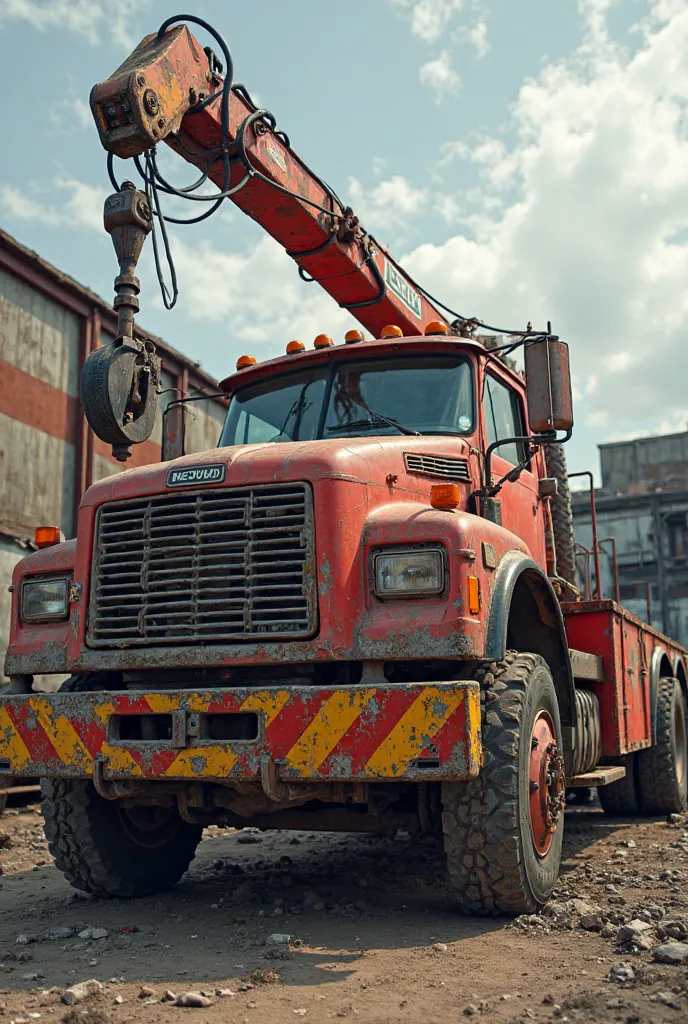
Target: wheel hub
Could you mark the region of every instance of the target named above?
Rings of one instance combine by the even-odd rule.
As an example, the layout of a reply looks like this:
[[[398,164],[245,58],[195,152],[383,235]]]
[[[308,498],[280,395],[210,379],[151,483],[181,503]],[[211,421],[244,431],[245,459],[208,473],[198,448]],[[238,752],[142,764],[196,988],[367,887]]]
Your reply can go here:
[[[179,819],[172,808],[156,806],[136,806],[124,808],[119,807],[119,814],[122,825],[129,838],[141,847],[152,849],[165,845],[179,828]]]
[[[529,774],[530,818],[532,837],[537,854],[543,858],[550,848],[560,815],[563,810],[565,802],[565,774],[563,758],[556,742],[556,736],[552,719],[548,711],[540,710],[537,715],[532,729]]]

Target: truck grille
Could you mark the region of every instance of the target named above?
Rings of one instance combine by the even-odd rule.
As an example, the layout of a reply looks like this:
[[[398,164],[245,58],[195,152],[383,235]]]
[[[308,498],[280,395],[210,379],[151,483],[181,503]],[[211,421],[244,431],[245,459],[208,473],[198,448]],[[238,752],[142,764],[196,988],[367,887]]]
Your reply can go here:
[[[317,616],[312,500],[310,488],[299,483],[291,484],[178,492],[107,504],[100,508],[97,519],[89,613],[88,641],[90,646],[153,645],[160,643],[248,640],[260,636],[295,639],[315,632]]]
[[[471,478],[467,460],[462,458],[457,458],[411,453],[404,453],[407,472],[447,479],[470,482]]]

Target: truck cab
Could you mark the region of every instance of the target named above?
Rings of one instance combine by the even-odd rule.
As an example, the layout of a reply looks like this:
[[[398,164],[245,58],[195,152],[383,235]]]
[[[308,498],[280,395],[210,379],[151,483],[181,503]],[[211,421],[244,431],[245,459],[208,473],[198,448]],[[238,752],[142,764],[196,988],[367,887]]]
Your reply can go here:
[[[227,415],[217,450],[134,470],[100,481],[88,490],[80,507],[78,541],[39,551],[18,565],[14,585],[18,599],[26,577],[50,576],[56,564],[71,595],[67,616],[24,620],[17,599],[8,663],[13,676],[53,671],[159,672],[161,656],[169,660],[164,672],[202,665],[206,668],[303,665],[335,682],[366,674],[365,662],[387,663],[387,674],[417,675],[423,662],[485,655],[497,567],[505,554],[529,560],[548,594],[545,509],[539,481],[547,475],[542,452],[529,444],[524,377],[490,354],[479,341],[438,336],[392,337],[335,346],[328,341],[257,365],[246,356],[221,386],[228,399]],[[479,514],[479,494],[485,483],[485,450],[495,442],[507,440],[492,457],[492,477],[507,478],[492,505],[492,522]]]

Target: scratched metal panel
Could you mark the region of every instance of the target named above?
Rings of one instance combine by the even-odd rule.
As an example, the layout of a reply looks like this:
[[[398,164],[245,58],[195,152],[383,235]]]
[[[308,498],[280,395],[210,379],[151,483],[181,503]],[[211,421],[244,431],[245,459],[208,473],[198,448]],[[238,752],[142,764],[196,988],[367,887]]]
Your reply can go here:
[[[0,471],[2,482],[0,489],[0,531],[14,537],[31,538],[37,525],[59,525],[66,537],[72,537],[75,452],[73,445],[0,413]]]
[[[44,382],[74,397],[78,396],[80,320],[76,315],[0,269],[0,358]]]
[[[4,662],[8,644],[12,596],[9,590],[13,570],[16,564],[29,553],[28,549],[11,539],[0,535],[0,685],[8,680],[3,671]],[[67,677],[63,675],[36,675],[34,681],[34,688],[45,692],[54,692]]]

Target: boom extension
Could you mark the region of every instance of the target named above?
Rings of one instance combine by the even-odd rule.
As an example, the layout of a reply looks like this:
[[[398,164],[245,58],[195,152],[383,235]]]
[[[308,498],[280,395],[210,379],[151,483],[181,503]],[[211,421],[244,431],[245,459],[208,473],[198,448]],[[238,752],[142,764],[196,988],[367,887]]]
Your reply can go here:
[[[181,156],[205,172],[222,189],[224,185],[223,150],[232,157],[230,188],[238,187],[231,200],[275,238],[296,261],[302,273],[317,281],[340,306],[347,309],[377,338],[386,324],[397,324],[405,335],[420,335],[431,320],[442,319],[442,314],[415,288],[389,254],[364,231],[356,217],[291,149],[287,137],[276,130],[270,112],[257,110],[243,86],[232,85],[229,97],[229,131],[223,141],[221,116],[223,83],[213,51],[204,51],[184,23],[145,38],[121,67],[105,82],[93,87],[91,105],[103,146],[110,153],[123,158],[142,155],[163,140]]]

